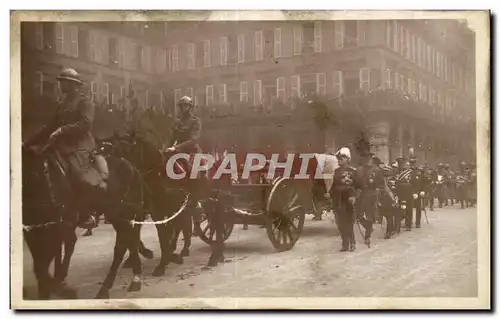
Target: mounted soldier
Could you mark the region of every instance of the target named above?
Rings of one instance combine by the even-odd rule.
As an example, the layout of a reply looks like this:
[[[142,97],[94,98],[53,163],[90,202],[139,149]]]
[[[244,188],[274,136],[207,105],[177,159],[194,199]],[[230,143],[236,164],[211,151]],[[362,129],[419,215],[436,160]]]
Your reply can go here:
[[[63,217],[69,221],[77,223],[81,228],[92,228],[95,223],[90,213],[89,201],[95,200],[97,196],[102,195],[107,188],[108,170],[105,158],[95,155],[95,142],[91,131],[94,118],[94,104],[80,91],[83,84],[77,71],[71,68],[63,70],[57,78],[60,84],[61,91],[64,95],[64,99],[59,104],[55,115],[50,123],[39,131],[36,135],[22,145],[36,152],[36,146],[44,145],[44,149],[51,147],[51,151],[49,155],[49,176],[55,193],[57,204],[62,205],[70,205],[74,207],[64,210],[72,213]]]

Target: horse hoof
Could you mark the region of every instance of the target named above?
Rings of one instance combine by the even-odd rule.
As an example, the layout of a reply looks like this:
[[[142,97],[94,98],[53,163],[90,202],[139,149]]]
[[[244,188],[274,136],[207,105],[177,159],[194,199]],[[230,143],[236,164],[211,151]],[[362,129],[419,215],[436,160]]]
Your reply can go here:
[[[154,254],[152,250],[148,249],[145,249],[141,251],[141,255],[147,259],[152,259],[154,258]]]
[[[109,299],[109,292],[104,290],[104,291],[102,290],[100,291],[99,291],[95,298],[96,299]]]
[[[128,292],[132,292],[141,290],[142,284],[140,281],[132,281],[129,286],[128,288]]]
[[[189,249],[188,248],[184,248],[181,252],[180,256],[182,257],[186,257],[190,255]]]
[[[180,255],[176,254],[172,254],[171,261],[176,264],[183,264],[183,259]]]
[[[165,272],[165,267],[163,266],[157,266],[152,273],[152,276],[157,277],[163,276]]]
[[[131,259],[129,258],[124,262],[123,267],[123,268],[128,269],[133,267],[133,264]]]

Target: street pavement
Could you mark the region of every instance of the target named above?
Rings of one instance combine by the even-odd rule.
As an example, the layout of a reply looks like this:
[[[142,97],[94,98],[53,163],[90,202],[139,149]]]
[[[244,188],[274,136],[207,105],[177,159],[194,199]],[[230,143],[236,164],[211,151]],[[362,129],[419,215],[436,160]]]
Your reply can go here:
[[[112,298],[233,297],[477,297],[478,292],[477,255],[477,208],[460,209],[456,206],[428,211],[428,224],[423,217],[422,227],[386,240],[381,225],[375,225],[371,249],[365,246],[356,226],[357,252],[339,252],[341,240],[336,226],[328,214],[322,221],[312,221],[310,215],[306,220],[302,236],[292,250],[280,253],[275,251],[267,237],[266,230],[257,226],[249,226],[248,230],[243,230],[243,225],[236,225],[231,237],[226,242],[226,262],[214,268],[205,267],[211,249],[198,238],[193,238],[190,257],[185,257],[182,265],[170,264],[163,277],[152,277],[151,273],[159,260],[160,252],[156,229],[151,225],[143,226],[142,238],[147,247],[154,251],[156,257],[152,260],[143,259],[143,287],[141,291],[130,293],[126,290],[132,277],[131,269],[120,269],[114,286],[110,293]],[[90,237],[83,237],[80,231],[67,282],[78,289],[79,298],[84,299],[94,298],[111,264],[115,235],[111,225],[101,224]],[[32,270],[31,256],[25,245],[24,260],[24,277],[27,300],[36,297],[36,283]],[[178,252],[182,244],[180,240]]]

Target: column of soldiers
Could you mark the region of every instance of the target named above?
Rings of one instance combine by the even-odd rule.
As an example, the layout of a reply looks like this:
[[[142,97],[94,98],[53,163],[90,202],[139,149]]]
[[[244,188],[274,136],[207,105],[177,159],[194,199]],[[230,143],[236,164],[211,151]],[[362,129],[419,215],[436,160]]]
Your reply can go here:
[[[389,166],[385,164],[372,153],[364,154],[363,164],[356,168],[350,165],[351,156],[350,149],[343,147],[336,154],[340,166],[335,170],[332,189],[326,196],[331,199],[342,240],[341,252],[356,250],[356,242],[353,228],[357,224],[364,238],[364,243],[369,247],[371,243],[371,235],[373,231],[373,225],[377,220],[381,220],[381,215],[385,216],[387,223],[385,239],[390,238],[402,230],[411,231],[413,227],[420,228],[422,223],[422,211],[428,207],[434,211],[434,200],[438,199],[440,207],[451,205],[455,202],[460,202],[461,208],[472,207],[476,204],[477,180],[476,168],[474,162],[468,165],[464,162],[460,162],[458,171],[454,173],[448,165],[439,164],[437,170],[433,170],[427,163],[417,167],[417,160],[412,151],[408,159],[401,157]]]

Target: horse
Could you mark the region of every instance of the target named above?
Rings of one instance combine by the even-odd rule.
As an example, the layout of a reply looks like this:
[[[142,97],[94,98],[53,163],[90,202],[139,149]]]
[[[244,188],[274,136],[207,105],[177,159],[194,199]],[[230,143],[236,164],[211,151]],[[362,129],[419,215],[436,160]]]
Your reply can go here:
[[[191,244],[191,235],[187,236],[186,233],[191,234],[192,230],[191,216],[185,209],[189,193],[183,189],[176,186],[168,185],[168,181],[162,173],[165,160],[164,156],[159,150],[133,132],[122,136],[114,135],[111,139],[101,142],[109,147],[116,156],[120,156],[130,161],[137,169],[143,179],[142,190],[145,210],[149,212],[154,222],[158,234],[161,251],[161,258],[159,263],[153,272],[153,276],[161,276],[165,273],[165,268],[171,261],[178,264],[182,264],[183,260],[182,256],[174,253],[178,234],[177,228],[183,229],[185,240],[183,251],[183,255],[189,255],[189,247]],[[184,230],[189,226],[189,231]]]
[[[22,156],[22,210],[23,236],[33,259],[33,268],[38,286],[38,299],[50,299],[53,294],[65,298],[76,298],[76,290],[65,284],[64,281],[67,276],[70,261],[76,242],[75,225],[67,223],[63,220],[62,207],[58,207],[54,202],[48,174],[48,163],[42,158],[37,156],[33,153],[23,149]],[[49,275],[49,267],[54,260],[54,276]],[[64,244],[64,258],[61,262],[62,248]]]
[[[96,298],[109,298],[109,291],[112,287],[116,278],[118,268],[122,261],[125,253],[128,248],[132,260],[133,278],[129,286],[128,291],[136,291],[141,289],[142,266],[139,256],[139,228],[130,221],[134,219],[143,220],[141,189],[141,176],[131,163],[124,159],[113,155],[105,156],[109,170],[108,188],[105,192],[95,193],[85,192],[85,208],[103,212],[111,223],[116,232],[116,236],[113,260],[106,277],[98,293]],[[34,167],[28,161],[38,163],[34,171],[40,171],[41,162],[45,169],[45,180],[47,192],[51,195],[51,202],[53,206],[63,202],[58,198],[54,198],[53,193],[62,198],[61,186],[65,181],[64,176],[65,172],[61,170],[48,170],[49,165],[53,164],[57,167],[57,160],[51,159],[53,152],[51,145],[46,145],[38,154],[32,157],[24,152],[25,160],[28,166],[22,168],[28,172]],[[30,202],[34,205],[23,208],[23,214],[33,216],[35,210],[33,206],[43,207],[47,194],[43,197],[36,197],[31,191],[35,184],[42,182],[27,173],[23,183],[28,185],[23,203]],[[54,250],[61,250],[60,240],[52,239],[53,234],[46,232],[38,232],[38,236],[26,237],[28,242],[32,242],[30,250],[36,263],[41,258],[36,245],[33,241],[46,242],[45,249]],[[73,219],[70,223],[74,237],[62,236],[66,246],[68,242],[67,238],[73,238],[73,245],[68,245],[70,249],[66,254],[59,271],[61,275],[56,278],[65,278],[76,239],[74,232],[76,223]],[[75,202],[74,197],[70,196],[70,200],[64,202],[61,206],[68,205],[62,210],[58,210],[58,217],[63,223],[65,218],[71,218],[75,214],[68,214],[69,209],[82,209],[82,201]],[[54,253],[50,253],[44,256],[45,260],[39,268],[43,269],[49,266],[47,259]],[[43,285],[48,286],[44,282],[50,281],[44,272],[41,280]],[[27,219],[25,221],[31,224],[37,221]],[[67,187],[66,192],[75,190]],[[42,295],[47,296],[45,287]],[[60,213],[66,210],[66,214]],[[52,179],[56,183],[51,183]]]

